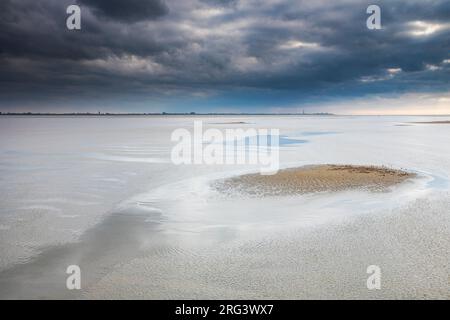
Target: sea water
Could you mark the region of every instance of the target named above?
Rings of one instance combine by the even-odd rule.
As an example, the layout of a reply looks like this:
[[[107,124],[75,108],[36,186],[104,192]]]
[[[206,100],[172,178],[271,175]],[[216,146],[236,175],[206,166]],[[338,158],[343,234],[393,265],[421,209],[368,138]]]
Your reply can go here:
[[[94,260],[101,253],[106,257],[86,264],[92,269],[101,270],[104,275],[117,264],[124,263],[150,250],[169,251],[176,247],[184,251],[255,241],[266,236],[341,220],[351,216],[405,208],[418,199],[447,193],[449,186],[450,162],[450,125],[418,124],[413,122],[443,120],[439,117],[371,116],[156,116],[128,117],[1,116],[0,123],[0,270],[7,272],[21,266],[27,272],[36,268],[33,263],[42,256],[63,271],[66,263]],[[254,128],[279,129],[281,137],[290,143],[280,143],[280,168],[318,164],[380,165],[418,173],[417,179],[393,188],[392,192],[372,193],[357,191],[296,196],[258,198],[221,194],[211,187],[212,181],[259,170],[257,166],[243,165],[176,165],[171,162],[171,133],[178,128],[192,129],[194,121],[202,121],[205,127],[219,128]],[[65,246],[70,253],[62,260],[55,249]],[[25,287],[18,297],[28,296]],[[93,282],[99,279],[98,275],[91,278]]]

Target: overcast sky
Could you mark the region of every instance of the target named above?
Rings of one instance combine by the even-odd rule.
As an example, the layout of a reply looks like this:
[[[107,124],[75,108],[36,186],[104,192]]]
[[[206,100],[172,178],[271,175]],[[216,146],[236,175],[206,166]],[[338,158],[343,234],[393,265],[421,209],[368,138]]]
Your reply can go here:
[[[212,0],[0,0],[0,111],[48,111],[59,112],[78,111],[129,112],[193,111],[200,112],[295,112],[303,110],[318,112],[385,114],[390,113],[450,113],[450,0],[358,1]],[[81,30],[75,31],[66,29],[66,7],[77,3],[81,8]],[[374,3],[381,7],[382,30],[370,30],[366,28],[367,6]]]

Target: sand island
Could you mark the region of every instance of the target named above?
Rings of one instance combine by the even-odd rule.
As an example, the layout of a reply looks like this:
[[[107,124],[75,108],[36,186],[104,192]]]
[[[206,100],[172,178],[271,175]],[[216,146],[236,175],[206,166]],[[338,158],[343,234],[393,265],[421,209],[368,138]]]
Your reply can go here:
[[[215,182],[214,187],[218,190],[225,193],[233,193],[237,192],[242,194],[258,196],[267,196],[286,195],[305,194],[319,192],[333,192],[356,189],[366,190],[374,192],[380,192],[387,191],[389,187],[399,184],[411,178],[416,177],[414,173],[404,171],[385,167],[367,166],[343,165],[335,165],[327,164],[325,165],[318,165],[295,168],[284,169],[273,175],[248,174],[230,178]]]

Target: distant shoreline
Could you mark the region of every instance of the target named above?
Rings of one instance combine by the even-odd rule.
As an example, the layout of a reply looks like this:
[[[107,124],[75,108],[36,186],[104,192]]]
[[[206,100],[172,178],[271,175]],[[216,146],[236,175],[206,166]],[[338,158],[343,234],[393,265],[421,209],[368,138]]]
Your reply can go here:
[[[450,114],[414,114],[410,115],[406,114],[396,114],[392,115],[386,114],[381,114],[377,115],[371,114],[363,115],[365,114],[347,114],[321,113],[195,113],[191,112],[185,113],[174,113],[170,112],[154,113],[81,113],[51,113],[39,112],[41,113],[25,112],[20,113],[12,112],[0,112],[0,117],[3,116],[64,116],[97,117],[105,117],[109,116],[120,117],[129,117],[133,116],[137,117],[146,116],[339,116],[343,117],[347,116],[368,117],[406,117],[404,116],[413,117],[449,117]],[[422,122],[414,122],[417,123],[424,123]]]
[[[171,113],[167,112],[157,113],[34,113],[30,112],[18,113],[8,112],[6,113],[0,113],[0,116],[219,116],[244,116],[265,115],[269,116],[280,115],[310,116],[312,115],[317,116],[333,116],[336,114],[328,113],[196,113],[192,112],[184,113]]]

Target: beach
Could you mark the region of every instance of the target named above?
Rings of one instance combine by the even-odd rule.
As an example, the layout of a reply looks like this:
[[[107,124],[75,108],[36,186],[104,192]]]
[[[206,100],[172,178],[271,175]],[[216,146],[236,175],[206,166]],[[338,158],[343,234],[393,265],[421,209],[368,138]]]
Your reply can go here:
[[[448,121],[439,117],[380,116],[234,116],[62,117],[1,117],[0,168],[0,298],[5,299],[175,299],[445,299],[449,299],[450,253],[450,146],[448,142],[450,127],[422,124],[426,122]],[[170,160],[171,146],[170,133],[179,128],[192,128],[194,121],[203,121],[204,127],[278,128],[286,143],[280,143],[280,170],[274,175],[260,175],[258,165],[173,165]],[[79,264],[82,275],[82,289],[70,291],[66,287],[66,267]],[[367,269],[371,264],[381,268],[381,290],[369,290],[366,285]]]
[[[86,298],[107,299],[145,298],[156,299],[449,299],[449,237],[450,217],[443,211],[450,203],[419,201],[406,210],[358,217],[343,224],[332,224],[307,230],[299,230],[282,235],[265,237],[259,241],[252,241],[234,246],[180,253],[185,258],[181,261],[171,254],[155,253],[146,257],[140,257],[119,268],[104,278],[87,292]],[[370,291],[366,288],[367,268],[369,264],[381,265],[382,277],[382,289]],[[170,280],[165,282],[163,274],[169,276]]]

